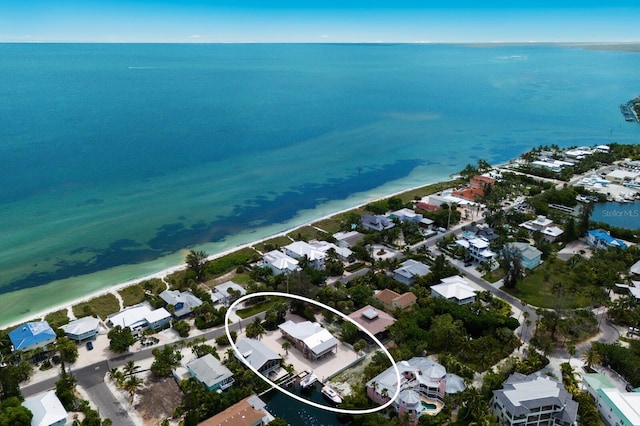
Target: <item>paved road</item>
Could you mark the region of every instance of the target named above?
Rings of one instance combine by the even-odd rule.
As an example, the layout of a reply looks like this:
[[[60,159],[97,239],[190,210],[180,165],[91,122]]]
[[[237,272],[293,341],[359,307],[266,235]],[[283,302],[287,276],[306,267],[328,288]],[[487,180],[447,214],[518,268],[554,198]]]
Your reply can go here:
[[[114,425],[133,426],[126,410],[122,407],[104,382],[105,376],[111,368],[119,367],[130,361],[139,361],[153,357],[152,351],[156,348],[164,348],[165,344],[154,347],[118,356],[76,369],[72,368],[72,372],[76,378],[78,385],[85,389],[90,399],[96,406],[101,417],[111,419]],[[28,397],[53,388],[59,377],[54,377],[34,384],[21,389],[23,396]],[[220,328],[211,330],[199,335],[184,339],[185,342],[189,342],[197,338],[214,339],[225,333],[224,326]],[[265,313],[261,313],[229,326],[231,330],[239,330],[242,325],[246,325],[256,317],[263,318]]]

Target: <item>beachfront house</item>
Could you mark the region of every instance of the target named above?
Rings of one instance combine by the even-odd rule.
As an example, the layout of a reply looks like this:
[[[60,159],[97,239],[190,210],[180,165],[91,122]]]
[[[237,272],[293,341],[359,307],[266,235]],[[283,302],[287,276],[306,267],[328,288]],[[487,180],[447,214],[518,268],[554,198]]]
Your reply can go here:
[[[408,259],[401,263],[399,268],[398,268],[393,271],[393,278],[398,281],[411,286],[414,282],[417,277],[427,275],[430,271],[430,267],[420,262],[416,261],[412,259]]]
[[[364,239],[364,234],[357,231],[351,231],[347,232],[339,232],[332,235],[336,240],[338,246],[350,249]]]
[[[279,328],[284,338],[292,342],[295,347],[307,358],[314,360],[319,359],[335,351],[339,342],[331,333],[315,322],[306,321],[298,323],[289,320],[279,325]]]
[[[228,281],[214,287],[212,291],[212,300],[214,304],[222,304],[226,306],[232,303],[239,298],[246,295],[246,290],[240,285],[232,281]]]
[[[232,386],[234,379],[232,372],[211,354],[207,354],[202,357],[191,361],[185,365],[191,376],[205,387],[209,392],[217,389],[224,390]]]
[[[425,413],[436,414],[444,407],[444,395],[451,395],[463,391],[466,387],[463,379],[455,374],[447,374],[445,367],[425,357],[414,357],[407,361],[403,360],[396,364],[400,373],[400,383],[398,383],[394,367],[392,366],[366,383],[366,392],[369,399],[380,405],[389,401],[399,386],[402,390],[398,396],[391,405],[401,418],[406,412],[413,421]]]
[[[376,337],[378,337],[384,333],[388,327],[389,327],[395,322],[395,318],[383,311],[378,310],[370,305],[367,305],[362,308],[348,315],[353,320]]]
[[[457,275],[441,279],[441,283],[431,287],[431,296],[437,298],[443,298],[461,305],[472,303],[475,301],[477,291],[467,279]]]
[[[609,232],[601,229],[587,231],[586,242],[597,249],[626,249],[627,247],[626,243],[619,239],[612,237]]]
[[[518,225],[528,231],[531,235],[532,234],[537,231],[541,233],[544,239],[548,242],[554,242],[557,238],[565,232],[558,227],[554,225],[553,220],[549,219],[543,215],[539,215],[536,219],[527,221]]]
[[[54,389],[46,392],[42,393],[26,398],[22,404],[26,408],[33,414],[31,421],[31,426],[63,426],[67,424],[68,413],[64,408],[61,402],[56,395]]]
[[[539,265],[541,261],[542,252],[533,246],[528,243],[518,242],[514,242],[506,244],[507,249],[511,252],[516,253],[520,257],[521,264],[524,268],[529,270],[533,269]]]
[[[243,358],[245,363],[247,363],[256,369],[265,376],[269,376],[273,372],[280,368],[282,357],[270,349],[259,340],[251,338],[242,338],[237,341],[236,345]]]
[[[118,325],[124,328],[128,327],[134,335],[147,330],[158,330],[168,326],[171,320],[171,314],[164,308],[152,310],[149,304],[145,302],[141,304],[129,307],[117,313],[108,316],[106,322],[108,326],[113,327]]]
[[[56,333],[50,326],[47,321],[39,321],[37,322],[28,322],[17,327],[9,332],[8,335],[11,342],[13,351],[27,351],[39,348],[45,348],[48,344],[56,342]]]
[[[389,214],[389,218],[393,219],[397,219],[401,222],[412,222],[418,224],[423,219],[423,215],[415,212],[414,210],[407,208],[403,208]]]
[[[266,409],[266,405],[258,396],[254,394],[225,409],[214,416],[200,423],[199,426],[219,426],[223,425],[234,426],[259,426],[266,425],[274,418]]]
[[[67,324],[60,327],[65,333],[67,337],[78,342],[90,339],[94,339],[98,334],[100,327],[100,319],[88,316],[71,321]]]
[[[274,275],[278,275],[282,274],[289,275],[294,272],[302,270],[297,259],[295,259],[278,250],[273,250],[263,255],[263,261],[266,266],[269,267]]]
[[[352,256],[353,252],[348,248],[339,246],[333,243],[325,241],[315,241],[315,240],[308,243],[316,249],[324,253],[328,259],[331,252],[335,253],[335,257],[339,260],[344,262],[348,260]]]
[[[393,228],[395,224],[393,220],[383,215],[373,215],[365,214],[361,216],[361,226],[365,229],[376,231],[381,231]]]
[[[203,302],[190,292],[182,292],[178,290],[165,290],[158,295],[165,303],[165,307],[173,306],[173,316],[176,318],[183,318],[188,316],[193,313],[193,308],[200,306]]]
[[[409,309],[416,303],[417,299],[414,293],[410,292],[406,292],[402,294],[399,294],[394,291],[390,289],[383,289],[375,294],[374,297],[381,302],[386,310],[392,311],[396,309],[400,309],[402,310]]]
[[[322,251],[310,244],[304,241],[296,241],[284,247],[285,254],[300,261],[305,258],[308,263],[308,266],[317,270],[325,270],[325,265],[326,253]]]
[[[552,377],[535,373],[527,376],[520,373],[514,373],[503,382],[503,388],[499,390],[494,390],[490,404],[493,414],[498,417],[500,424],[509,426],[526,425],[540,425],[544,424],[556,426],[570,426],[577,425],[577,417],[578,403],[573,400],[571,394],[567,392],[562,384]]]

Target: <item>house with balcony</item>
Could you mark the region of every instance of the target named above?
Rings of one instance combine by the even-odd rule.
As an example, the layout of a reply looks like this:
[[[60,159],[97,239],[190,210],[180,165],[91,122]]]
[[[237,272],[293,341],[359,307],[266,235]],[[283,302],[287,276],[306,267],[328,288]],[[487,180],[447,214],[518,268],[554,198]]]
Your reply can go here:
[[[415,212],[414,210],[407,208],[403,208],[389,214],[389,218],[393,219],[395,218],[402,222],[412,222],[417,224],[420,223],[423,218],[423,215]]]
[[[284,253],[289,256],[300,261],[305,258],[308,263],[309,267],[318,270],[325,270],[325,265],[326,253],[322,251],[310,244],[304,241],[296,241],[284,247]]]
[[[456,244],[466,249],[468,256],[472,258],[475,262],[482,263],[486,262],[492,264],[497,255],[496,253],[490,250],[490,243],[484,238],[480,238],[472,236],[468,237],[465,234],[465,238],[459,239],[455,241]]]
[[[97,335],[100,328],[100,319],[88,316],[71,321],[67,324],[60,327],[65,333],[66,337],[79,342],[90,339],[94,339]]]
[[[519,225],[521,227],[527,230],[531,234],[537,231],[541,233],[544,239],[548,242],[553,242],[557,240],[564,232],[562,229],[554,225],[553,220],[549,219],[543,215],[539,215],[536,219],[527,221]]]
[[[39,348],[45,348],[48,344],[56,342],[56,334],[47,321],[37,321],[35,322],[28,322],[17,327],[9,332],[8,335],[14,351],[27,351]]]
[[[430,267],[420,262],[416,261],[412,259],[408,259],[401,263],[399,268],[398,268],[393,271],[393,278],[398,281],[411,286],[414,282],[417,277],[427,275],[430,271]]]
[[[173,315],[176,318],[183,318],[192,314],[194,308],[202,305],[202,301],[190,292],[183,292],[176,290],[165,290],[158,295],[165,303],[165,307],[171,305],[172,305],[174,310]]]
[[[577,419],[578,403],[573,400],[571,394],[567,392],[563,385],[555,379],[548,376],[535,373],[527,376],[520,373],[513,373],[503,384],[503,388],[499,390],[494,390],[490,405],[493,414],[498,417],[500,424],[509,426],[528,425],[571,426],[577,425]]]
[[[362,227],[369,230],[380,231],[393,228],[395,224],[393,220],[383,215],[370,215],[366,214],[361,216],[361,223]]]
[[[263,263],[270,268],[274,275],[278,275],[282,274],[289,275],[294,272],[300,271],[299,261],[279,250],[273,250],[263,255]]]
[[[615,238],[611,236],[609,232],[601,229],[587,231],[586,241],[589,245],[598,249],[626,249],[627,245],[624,241]]]
[[[212,289],[212,300],[214,304],[222,304],[226,306],[232,303],[239,298],[246,295],[246,290],[240,285],[232,281],[227,281],[227,282],[220,284],[216,286]]]
[[[542,252],[528,243],[517,242],[514,242],[506,244],[507,249],[519,256],[521,263],[523,267],[530,270],[533,269],[539,265],[541,261]]]
[[[193,378],[204,386],[209,392],[217,389],[224,390],[232,386],[234,379],[232,372],[211,354],[206,354],[205,356],[193,360],[185,365],[188,371]]]
[[[169,325],[171,320],[171,314],[164,308],[152,310],[149,304],[145,302],[141,304],[129,307],[117,313],[108,316],[106,323],[111,327],[120,326],[124,328],[128,327],[134,335],[147,330],[158,330]]]
[[[461,305],[472,303],[475,301],[477,291],[468,280],[460,276],[453,276],[441,279],[441,283],[431,287],[431,296],[437,298],[443,298]]]
[[[298,323],[289,320],[279,325],[279,328],[283,337],[291,342],[295,348],[301,352],[305,357],[314,360],[321,358],[335,351],[339,342],[329,331],[325,329],[319,324],[315,322],[306,321]]]
[[[268,377],[271,373],[276,371],[280,366],[282,361],[282,357],[270,349],[259,340],[251,338],[242,338],[237,341],[236,345],[244,360],[243,362],[247,363],[264,375]]]

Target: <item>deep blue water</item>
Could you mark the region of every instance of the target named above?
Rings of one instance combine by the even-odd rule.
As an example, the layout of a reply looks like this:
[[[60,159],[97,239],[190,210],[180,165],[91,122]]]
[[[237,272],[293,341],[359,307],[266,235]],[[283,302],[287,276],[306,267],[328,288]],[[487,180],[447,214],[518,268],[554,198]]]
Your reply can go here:
[[[640,231],[640,202],[636,201],[632,203],[623,203],[613,202],[599,203],[595,204],[591,217],[592,221],[602,222],[613,226],[631,229],[636,229]]]
[[[214,253],[394,191],[443,179],[480,159],[499,164],[539,144],[588,145],[613,142],[638,143],[640,126],[625,122],[617,106],[639,93],[640,54],[632,52],[601,51],[541,45],[476,47],[456,45],[181,45],[141,44],[0,44],[0,271],[0,294],[12,307],[0,314],[0,323],[181,261],[185,248],[197,246]]]

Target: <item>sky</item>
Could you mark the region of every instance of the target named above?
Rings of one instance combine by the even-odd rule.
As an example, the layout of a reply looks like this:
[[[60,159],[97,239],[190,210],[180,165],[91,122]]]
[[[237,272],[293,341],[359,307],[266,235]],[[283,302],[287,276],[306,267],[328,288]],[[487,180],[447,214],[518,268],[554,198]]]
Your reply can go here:
[[[555,0],[491,0],[431,1],[345,0],[339,1],[298,0],[294,1],[274,0],[209,0],[1,0],[0,5],[0,42],[149,42],[200,43],[254,42],[261,43],[286,42],[320,43],[389,42],[624,42],[640,41],[637,23],[640,17],[640,2],[636,0],[585,0],[579,1]]]

